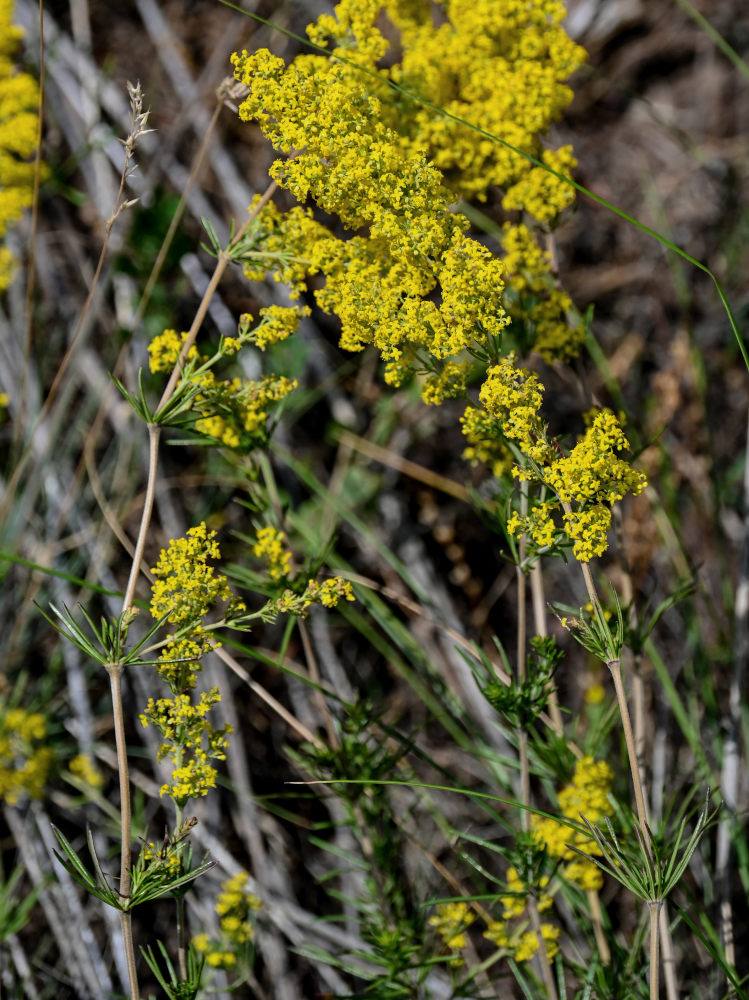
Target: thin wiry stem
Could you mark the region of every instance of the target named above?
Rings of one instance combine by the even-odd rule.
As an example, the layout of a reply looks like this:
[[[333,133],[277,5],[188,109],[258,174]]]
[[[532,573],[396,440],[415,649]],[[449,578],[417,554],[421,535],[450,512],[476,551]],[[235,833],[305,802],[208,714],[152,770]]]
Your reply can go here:
[[[652,866],[653,860],[647,812],[635,747],[632,725],[621,673],[621,664],[619,659],[614,659],[606,663],[613,679],[629,761],[634,792],[637,814],[644,847]]]
[[[526,579],[523,567],[526,550],[526,536],[521,534],[518,546],[518,561],[516,567],[518,610],[517,639],[517,675],[520,685],[527,680],[526,644],[527,640],[527,594]],[[532,895],[527,898],[527,905],[538,944],[538,957],[544,982],[549,1000],[557,1000],[557,992],[545,941],[542,933],[540,916],[536,900]],[[528,749],[528,733],[524,726],[519,731],[519,753],[521,777],[521,800],[523,805],[521,822],[524,832],[530,829],[530,808],[531,802],[530,771]],[[524,517],[527,513],[528,493],[528,483],[524,481],[521,485],[521,513]]]
[[[122,701],[122,665],[117,663],[107,665],[110,680],[120,792],[121,851],[120,864],[119,897],[123,904],[129,900],[131,880],[131,809],[130,790],[124,716]],[[121,926],[129,979],[130,993],[131,1000],[140,1000],[131,917],[130,912],[122,910],[121,915]]]
[[[544,592],[543,574],[540,560],[536,560],[531,570],[530,576],[532,603],[534,618],[534,627],[536,635],[546,637],[548,633]],[[557,736],[563,736],[563,722],[556,685],[552,677],[547,685],[549,715],[552,722],[552,727]]]
[[[636,758],[641,776],[643,772],[646,741],[645,687],[642,669],[643,659],[639,652],[632,656],[633,737]],[[666,990],[668,1000],[679,1000],[679,989],[673,940],[668,918],[667,905],[664,900],[660,910],[660,942]],[[626,610],[633,630],[637,630],[639,622],[636,605],[634,599],[634,589],[623,536],[621,508],[617,506],[614,511],[614,516],[621,558],[622,582],[622,602]],[[647,789],[643,778],[643,797],[645,804],[647,819]]]
[[[649,926],[650,930],[649,939],[650,943],[649,950],[650,978],[650,1000],[658,1000],[659,994],[659,920],[661,909],[661,900],[649,902]]]

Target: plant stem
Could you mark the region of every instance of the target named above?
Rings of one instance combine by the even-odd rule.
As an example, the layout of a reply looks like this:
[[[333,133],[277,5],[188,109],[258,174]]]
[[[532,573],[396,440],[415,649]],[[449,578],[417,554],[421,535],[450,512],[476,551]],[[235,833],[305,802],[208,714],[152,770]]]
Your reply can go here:
[[[518,681],[521,685],[526,681],[527,675],[526,646],[527,618],[527,596],[526,579],[523,567],[526,551],[526,542],[525,533],[519,537],[518,558],[516,567],[518,620],[517,625],[516,667]],[[519,749],[521,780],[521,800],[524,806],[521,819],[523,830],[529,830],[530,815],[528,808],[530,804],[530,776],[528,754],[528,736],[524,725],[519,731]],[[521,515],[525,516],[527,512],[528,482],[521,482]]]
[[[149,465],[146,492],[139,531],[124,600],[123,605],[123,612],[129,610],[133,602],[144,551],[153,508],[158,465],[158,455],[160,436],[160,427],[155,424],[148,424],[149,438]]]
[[[130,876],[131,860],[131,809],[127,749],[125,739],[125,728],[121,689],[122,665],[118,663],[106,665],[109,676],[113,711],[120,791],[121,850],[119,892],[121,903],[126,904],[129,899],[131,880]],[[131,1000],[140,1000],[132,929],[131,912],[124,910],[121,913],[121,923],[129,980]]]
[[[176,899],[176,916],[179,976],[183,981],[187,979],[186,942],[185,899],[181,892]],[[175,835],[182,834],[183,812],[181,807],[175,803],[176,816],[175,821]],[[178,767],[182,762],[182,752],[180,747]],[[180,842],[179,848],[181,856],[185,846]]]
[[[646,807],[645,803],[630,716],[622,679],[620,659],[614,659],[606,662],[613,679],[627,749],[642,840],[651,865],[653,861]]]
[[[593,889],[589,889],[586,894],[590,908],[594,934],[601,962],[605,966],[609,965],[611,958],[611,954],[607,939],[603,931],[601,908],[599,894],[597,890]]]
[[[232,247],[239,243],[249,228],[272,196],[277,186],[275,182],[271,182],[248,216],[247,220],[228,248],[222,251],[218,257],[214,272],[204,294],[194,318],[184,344],[181,349],[179,357],[158,405],[158,409],[162,408],[171,397],[178,382],[185,361],[189,351],[194,343],[213,296],[228,266],[232,259],[230,251]]]
[[[516,572],[518,592],[517,659],[517,677],[520,684],[524,683],[527,678],[526,642],[527,636],[527,590],[525,574],[522,567],[525,559],[526,545],[526,537],[524,533],[519,538]],[[557,1000],[557,992],[545,942],[541,928],[541,922],[536,899],[530,894],[527,899],[527,906],[538,944],[538,957],[544,982],[549,1000]],[[530,828],[530,813],[531,795],[527,729],[523,725],[519,732],[519,758],[521,774],[522,828],[527,832]],[[521,482],[521,515],[527,514],[528,492],[528,482]]]
[[[659,918],[661,910],[662,900],[648,902],[650,921],[650,948],[649,952],[650,958],[650,1000],[658,1000],[659,993]]]
[[[531,591],[535,634],[545,638],[548,634],[546,618],[546,607],[542,569],[540,560],[536,560],[530,572]],[[552,677],[547,684],[548,698],[548,708],[553,730],[557,736],[563,737],[563,721],[555,682]]]

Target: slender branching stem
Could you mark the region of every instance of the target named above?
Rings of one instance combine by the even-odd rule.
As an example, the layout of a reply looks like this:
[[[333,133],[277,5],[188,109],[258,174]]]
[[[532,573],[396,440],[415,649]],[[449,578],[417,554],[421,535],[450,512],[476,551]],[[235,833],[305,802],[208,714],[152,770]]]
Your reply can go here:
[[[232,258],[230,250],[238,244],[272,196],[277,187],[276,182],[271,182],[248,216],[247,220],[228,248],[220,253],[212,276],[194,318],[176,364],[162,395],[158,408],[161,409],[171,397],[177,385],[187,355],[194,343],[214,294]]]
[[[606,662],[613,680],[629,761],[642,844],[652,873],[656,874],[652,849],[648,816],[636,746],[621,670],[621,660],[617,657],[613,657]],[[648,900],[650,912],[650,1000],[657,1000],[659,988],[659,974],[658,970],[659,954],[659,917],[663,899]],[[596,609],[601,607],[595,583],[587,563],[579,562],[590,601]],[[566,513],[570,509],[568,504],[563,506]]]
[[[624,689],[621,671],[621,664],[619,659],[613,659],[607,663],[613,680],[626,744],[634,790],[635,801],[642,840],[652,867],[653,860],[646,806],[643,791],[629,710]]]
[[[123,667],[120,663],[107,664],[107,669],[109,676],[113,711],[120,791],[121,850],[119,890],[120,900],[125,905],[129,899],[131,880],[131,809],[129,775],[121,683]],[[130,910],[122,910],[121,915],[121,926],[129,979],[130,993],[131,1000],[140,1000],[131,917]]]
[[[526,579],[523,567],[526,551],[526,537],[523,533],[519,538],[516,572],[518,591],[517,658],[517,677],[520,684],[524,683],[527,678],[526,644],[527,640],[527,594]],[[545,941],[542,933],[540,916],[535,896],[528,895],[527,906],[538,944],[538,957],[544,982],[549,1000],[557,1000],[557,992]],[[519,732],[519,757],[521,776],[522,827],[524,831],[530,830],[530,809],[531,801],[530,770],[528,748],[528,733],[524,725]],[[521,485],[521,515],[527,514],[528,490],[528,483],[524,481]]]
[[[178,961],[179,974],[182,980],[186,980],[188,975],[187,968],[187,939],[185,913],[185,899],[181,892],[176,899],[176,918]],[[175,803],[176,814],[174,834],[182,834],[183,812],[181,807]],[[179,847],[180,853],[184,851],[184,844],[180,843]],[[179,765],[181,765],[181,747],[179,753],[180,758]]]
[[[143,557],[148,530],[152,514],[154,501],[158,467],[158,456],[160,437],[160,426],[151,423],[148,427],[149,439],[149,464],[146,491],[140,526],[123,604],[123,612],[129,610],[133,604],[137,582]]]
[[[530,571],[530,578],[535,634],[544,638],[548,635],[542,566],[540,560],[536,560]],[[563,721],[555,682],[552,677],[548,683],[548,709],[554,733],[559,737],[563,737]]]

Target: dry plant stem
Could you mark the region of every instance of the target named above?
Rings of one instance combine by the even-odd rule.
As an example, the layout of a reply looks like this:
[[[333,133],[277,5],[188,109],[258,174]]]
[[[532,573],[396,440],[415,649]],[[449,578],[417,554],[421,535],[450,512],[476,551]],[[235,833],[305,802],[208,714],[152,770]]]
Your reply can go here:
[[[634,790],[636,807],[643,840],[648,856],[652,864],[652,855],[646,808],[630,715],[621,673],[621,663],[619,659],[612,659],[607,664],[613,679],[624,733]],[[579,562],[589,598],[594,607],[600,607],[596,586],[587,563]],[[570,512],[569,505],[564,504],[565,513]]]
[[[526,552],[526,539],[524,534],[520,536],[518,548],[518,559],[516,567],[517,593],[517,653],[516,660],[518,681],[521,685],[525,683],[527,676],[526,649],[527,615],[527,594],[525,574],[523,568]],[[519,732],[519,749],[521,778],[522,826],[525,831],[529,830],[530,814],[528,808],[530,804],[530,777],[528,753],[528,736],[524,725]],[[521,513],[524,517],[527,511],[528,482],[521,482]]]
[[[633,731],[635,752],[642,776],[646,742],[645,686],[642,669],[643,659],[639,653],[632,656]],[[664,900],[660,910],[660,944],[666,993],[668,1000],[678,1000],[679,993],[674,946],[668,918],[667,905]],[[622,555],[622,601],[628,612],[632,627],[636,629],[638,625],[637,609],[634,600],[634,589],[623,538],[621,509],[618,505],[614,511],[614,516],[619,544]],[[645,804],[647,817],[647,789],[643,779],[643,797]]]
[[[645,801],[636,754],[632,726],[621,673],[621,664],[619,659],[614,659],[607,663],[613,680],[624,733],[634,790],[635,801],[643,844],[651,864],[653,860]]]
[[[197,311],[178,359],[159,403],[159,409],[169,400],[177,384],[186,358],[190,349],[193,345],[206,314],[211,300],[231,260],[230,248],[239,243],[249,228],[272,196],[277,186],[275,182],[271,182],[250,213],[242,229],[238,232],[228,250],[224,250],[219,256],[212,277]]]
[[[536,561],[531,571],[531,587],[535,630],[537,635],[545,637],[547,634],[543,580],[540,561]],[[587,896],[593,929],[599,956],[603,965],[608,965],[611,958],[610,948],[603,929],[600,899],[597,890],[587,890]],[[549,685],[549,713],[553,730],[558,737],[563,737],[563,723],[555,684],[552,679]]]
[[[307,627],[304,621],[300,620],[298,625],[310,678],[316,685],[321,685],[321,680],[317,659],[312,645]],[[313,690],[313,697],[323,718],[329,745],[334,749],[338,749],[340,744],[331,714],[323,692],[318,687]]]
[[[647,812],[629,710],[621,674],[621,661],[617,658],[607,662],[614,684],[627,750],[642,841],[651,869],[653,865],[653,858]],[[662,900],[653,900],[648,903],[650,910],[650,994],[651,1000],[657,1000],[659,987],[658,962],[658,929]],[[590,600],[594,607],[601,607],[594,581],[588,564],[580,562],[580,566]],[[565,505],[565,512],[569,511],[569,505]]]
[[[154,502],[158,463],[158,453],[160,437],[160,426],[151,423],[148,427],[149,439],[149,466],[146,493],[139,532],[133,557],[130,574],[123,604],[123,612],[128,610],[132,606],[144,551],[147,534],[150,523]]]
[[[639,653],[632,656],[632,674],[633,730],[636,756],[642,772],[646,743],[644,685],[642,671],[642,657]],[[621,507],[617,506],[614,511],[614,519],[621,552],[622,580],[622,603],[626,610],[633,629],[638,628],[638,616],[634,598],[634,588],[623,542],[622,519]],[[644,794],[647,801],[647,792],[644,788]]]
[[[659,994],[659,920],[662,902],[658,900],[649,902],[650,933],[649,937],[650,943],[649,949],[650,959],[650,1000],[658,1000]]]
[[[131,844],[131,811],[129,777],[121,685],[122,665],[118,663],[106,665],[109,676],[113,710],[120,794],[121,849],[119,895],[123,904],[128,901],[130,892]],[[130,994],[131,1000],[140,1000],[132,930],[131,915],[129,911],[121,911],[121,925],[129,978]]]
[[[525,559],[526,547],[526,539],[524,534],[519,538],[516,572],[518,588],[517,663],[518,680],[522,685],[527,679],[526,644],[527,632],[527,594],[525,574],[522,567]],[[541,922],[536,900],[533,896],[529,895],[527,905],[538,944],[538,954],[542,975],[549,1000],[557,1000],[557,992],[545,942],[541,928]],[[524,726],[519,733],[519,752],[521,775],[522,829],[527,832],[530,828],[530,813],[531,797],[527,731]],[[528,482],[521,482],[521,512],[524,516],[527,512]]]
[[[142,518],[123,608],[124,611],[131,606],[140,569],[152,512],[158,461],[159,429],[157,425],[149,425],[149,442],[150,446],[148,482]],[[204,294],[192,323],[185,342],[156,409],[161,409],[170,399],[177,385],[185,359],[196,338],[209,307],[210,302],[231,260],[231,254],[225,250],[219,256],[210,282]],[[277,186],[273,181],[268,187],[249,215],[247,221],[235,238],[232,245],[240,241],[251,224],[271,197]]]
[[[599,956],[603,965],[606,966],[610,963],[611,957],[610,948],[603,927],[600,899],[598,891],[593,889],[588,889],[586,894],[591,914],[591,918],[593,925],[593,929]]]
[[[181,980],[187,980],[187,963],[186,958],[187,948],[186,937],[185,904],[184,896],[180,894],[175,900],[176,908],[176,919],[178,966]],[[183,817],[183,810],[175,802],[175,832],[181,832]]]
[[[534,626],[536,635],[546,637],[548,633],[546,621],[546,605],[544,592],[543,575],[540,560],[536,560],[532,568],[530,574],[532,602],[534,617]],[[548,686],[548,701],[549,715],[553,725],[553,729],[557,736],[563,736],[563,723],[555,681],[551,679]]]
[[[540,916],[535,898],[529,898],[528,903],[528,907],[531,919],[531,923],[539,944],[539,949],[538,953],[540,960],[542,975],[549,1000],[557,1000],[558,995],[554,978],[546,947],[545,940],[542,933]]]

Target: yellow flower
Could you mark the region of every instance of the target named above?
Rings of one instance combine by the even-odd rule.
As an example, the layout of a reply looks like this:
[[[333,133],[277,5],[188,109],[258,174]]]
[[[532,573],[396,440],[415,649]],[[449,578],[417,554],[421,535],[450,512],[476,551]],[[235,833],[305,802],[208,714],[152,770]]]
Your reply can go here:
[[[577,761],[571,783],[562,788],[558,794],[559,807],[563,816],[579,823],[581,815],[591,823],[600,823],[605,816],[612,814],[614,810],[609,798],[613,781],[613,772],[605,761],[596,761],[589,755]],[[602,877],[597,866],[576,854],[573,847],[592,855],[600,853],[594,840],[587,832],[575,830],[549,818],[533,816],[531,820],[531,828],[538,843],[545,847],[550,857],[568,862],[563,871],[565,877],[583,889],[599,889],[602,884]]]
[[[87,754],[80,754],[71,759],[68,766],[71,773],[81,780],[85,784],[97,790],[103,786],[103,777],[91,757]]]
[[[41,798],[54,758],[52,749],[43,745],[47,732],[46,720],[41,713],[30,712],[20,707],[9,707],[0,699],[0,799],[11,805],[16,805],[26,796],[33,798]]]
[[[0,238],[5,235],[9,227],[16,223],[32,202],[33,190],[34,164],[31,160],[36,148],[37,139],[39,90],[36,81],[28,74],[15,72],[13,58],[23,33],[22,29],[12,24],[13,2],[4,0],[0,5]],[[15,266],[14,256],[6,246],[0,249],[0,290],[6,289],[13,277]]]
[[[287,546],[283,533],[272,526],[268,525],[263,527],[258,530],[255,543],[252,550],[254,555],[265,562],[270,579],[275,582],[282,580],[289,575],[291,568],[292,552]]]
[[[466,947],[467,941],[465,932],[475,919],[475,915],[471,912],[467,903],[459,902],[454,902],[438,904],[434,915],[429,918],[428,924],[435,928],[446,948],[452,951],[458,951]],[[463,959],[459,956],[455,956],[450,964],[457,965],[463,965]]]

